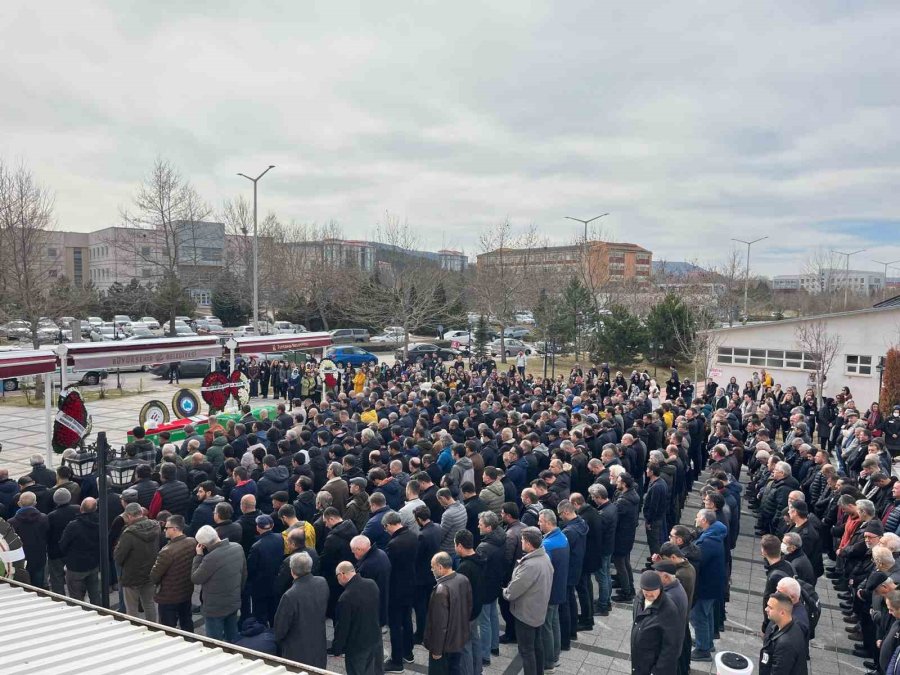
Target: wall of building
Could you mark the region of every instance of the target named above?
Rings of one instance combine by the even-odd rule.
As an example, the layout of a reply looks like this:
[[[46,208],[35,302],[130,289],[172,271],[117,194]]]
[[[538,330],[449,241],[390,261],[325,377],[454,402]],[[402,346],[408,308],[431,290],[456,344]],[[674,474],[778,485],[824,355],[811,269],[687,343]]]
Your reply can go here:
[[[712,331],[720,342],[709,373],[722,386],[734,375],[741,387],[751,378],[754,371],[759,372],[763,369],[771,373],[774,380],[784,386],[793,385],[802,393],[810,382],[809,358],[799,353],[795,333],[800,321],[783,321]],[[827,376],[824,394],[833,397],[844,385],[849,388],[857,404],[865,409],[878,398],[879,377],[876,366],[892,344],[897,342],[900,323],[900,307],[881,310],[855,312],[823,318],[830,333],[841,335],[841,348]],[[734,363],[745,359],[748,363]]]

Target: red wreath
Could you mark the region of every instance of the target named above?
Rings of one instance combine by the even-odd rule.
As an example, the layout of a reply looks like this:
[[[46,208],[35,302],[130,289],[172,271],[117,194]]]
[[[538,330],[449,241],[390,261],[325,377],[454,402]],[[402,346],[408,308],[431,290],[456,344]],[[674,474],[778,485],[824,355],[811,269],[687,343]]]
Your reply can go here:
[[[76,448],[89,429],[89,416],[83,400],[79,392],[73,388],[61,393],[58,404],[58,414],[53,426],[52,446],[54,451],[58,454],[69,448]],[[84,431],[80,432],[72,427],[80,424]]]
[[[224,410],[231,392],[230,380],[220,371],[213,371],[208,374],[201,383],[201,395],[203,399],[210,407],[214,411]]]

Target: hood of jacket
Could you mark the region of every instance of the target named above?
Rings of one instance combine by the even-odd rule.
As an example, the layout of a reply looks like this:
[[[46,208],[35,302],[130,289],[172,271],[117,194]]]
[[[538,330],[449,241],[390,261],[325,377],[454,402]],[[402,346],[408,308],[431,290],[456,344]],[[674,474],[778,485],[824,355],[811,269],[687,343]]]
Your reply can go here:
[[[344,539],[348,542],[357,534],[356,526],[351,521],[347,520],[343,520],[332,528],[329,534],[333,534],[337,537]]]
[[[17,522],[21,522],[25,524],[32,524],[40,520],[42,514],[36,507],[23,507],[16,511],[15,518]]]
[[[495,482],[485,486],[483,489],[489,492],[500,496],[501,497],[505,497],[505,491],[502,482],[498,478]]]
[[[99,537],[99,513],[95,510],[94,512],[80,513],[73,519],[78,522],[79,526],[89,529],[96,530]]]
[[[466,471],[470,469],[474,470],[474,468],[471,460],[468,456],[464,456],[456,460],[456,465],[460,467],[462,471]]]
[[[570,529],[583,536],[587,536],[589,529],[587,522],[583,518],[579,516],[565,524],[564,530],[568,530]]]
[[[698,545],[705,540],[724,541],[727,535],[727,529],[725,525],[718,521],[713,523],[705,530],[701,533],[697,540]]]
[[[281,482],[285,481],[290,477],[290,473],[287,467],[280,465],[266,469],[263,473],[263,477],[275,482]]]
[[[159,537],[159,526],[157,522],[148,518],[144,518],[128,526],[124,532],[129,532],[144,542],[158,541]]]
[[[215,509],[216,505],[221,502],[225,501],[223,496],[219,495],[214,495],[207,498],[201,503],[212,509]]]
[[[726,484],[726,488],[735,498],[740,503],[741,496],[743,491],[743,487],[739,482],[735,480],[730,482]]]

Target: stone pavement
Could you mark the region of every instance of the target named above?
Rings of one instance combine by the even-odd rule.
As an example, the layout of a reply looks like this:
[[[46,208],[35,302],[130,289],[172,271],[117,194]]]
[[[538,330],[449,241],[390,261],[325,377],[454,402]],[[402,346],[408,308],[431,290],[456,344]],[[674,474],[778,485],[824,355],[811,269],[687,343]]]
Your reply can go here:
[[[759,539],[753,535],[753,514],[744,507],[741,532],[733,557],[731,599],[727,606],[726,629],[716,644],[717,649],[737,651],[757,662],[761,643],[759,631],[762,620],[762,592],[766,580],[759,549]],[[582,632],[570,651],[561,653],[561,665],[555,672],[570,675],[602,673],[630,673],[630,642],[631,606],[616,604],[609,617],[595,617],[595,629],[590,632]],[[846,635],[835,592],[827,579],[821,579],[817,587],[823,610],[816,637],[811,643],[811,671],[819,675],[846,675],[864,672],[861,659],[851,655],[852,643]],[[44,452],[43,409],[0,405],[0,442],[4,445],[0,463],[14,478],[29,471],[28,458],[33,452]],[[112,443],[124,443],[126,431],[136,424],[140,407],[150,398],[158,398],[168,403],[177,387],[157,379],[149,395],[93,402],[89,407],[94,419],[94,430],[107,430]],[[492,664],[484,669],[485,675],[512,675],[521,670],[514,645],[500,645],[501,656],[492,658]],[[636,574],[641,569],[649,551],[641,529],[631,558]],[[415,650],[416,663],[405,665],[410,672],[426,673],[428,655],[420,645]],[[688,499],[681,522],[692,525],[699,504],[698,495],[692,494]],[[692,673],[715,673],[713,663],[693,663]],[[343,660],[330,658],[328,668],[337,672],[344,672]],[[389,654],[389,637],[385,634],[385,653]],[[199,386],[199,381],[187,381],[188,386]],[[202,630],[202,618],[198,617],[198,630]]]

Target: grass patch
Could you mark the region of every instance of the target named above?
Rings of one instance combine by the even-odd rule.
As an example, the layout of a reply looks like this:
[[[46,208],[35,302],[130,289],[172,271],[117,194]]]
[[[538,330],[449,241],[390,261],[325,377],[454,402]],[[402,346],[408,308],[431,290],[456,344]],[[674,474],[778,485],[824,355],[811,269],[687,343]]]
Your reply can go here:
[[[92,389],[78,388],[85,402],[94,402],[99,400],[122,399],[146,394],[147,393],[139,390],[131,390],[107,389],[101,393],[100,389]],[[0,399],[0,407],[6,406],[25,407],[44,408],[44,402],[43,398],[36,399],[31,391],[27,396],[18,394],[14,392]],[[55,406],[55,401],[52,401],[50,405]]]

